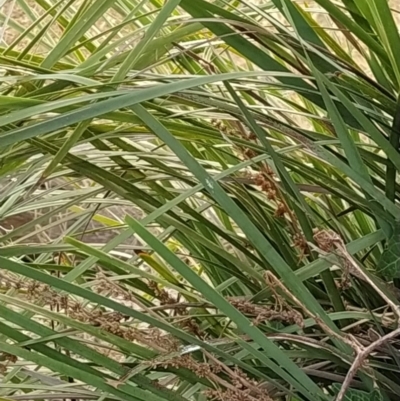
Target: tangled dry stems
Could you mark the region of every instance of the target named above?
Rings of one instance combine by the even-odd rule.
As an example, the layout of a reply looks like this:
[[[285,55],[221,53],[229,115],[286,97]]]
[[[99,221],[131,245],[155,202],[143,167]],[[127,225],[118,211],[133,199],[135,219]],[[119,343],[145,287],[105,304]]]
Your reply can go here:
[[[213,383],[218,383],[220,387],[207,393],[212,398],[222,401],[226,401],[234,395],[236,400],[245,401],[255,400],[253,393],[259,391],[257,398],[267,401],[271,400],[263,389],[258,390],[260,383],[250,379],[237,366],[232,370],[210,354],[207,361],[201,362],[188,354],[175,356],[166,359],[165,355],[179,351],[181,345],[179,341],[157,329],[149,328],[145,330],[132,327],[129,323],[129,317],[118,312],[104,310],[88,305],[84,305],[70,296],[55,291],[47,285],[33,280],[21,280],[15,276],[2,274],[0,278],[0,284],[5,289],[15,289],[25,296],[27,300],[55,309],[60,313],[64,313],[69,317],[77,321],[98,327],[103,330],[132,342],[137,342],[154,349],[160,353],[160,357],[146,362],[149,368],[185,368],[191,371],[201,378],[207,378]],[[229,301],[243,313],[254,316],[254,325],[270,320],[302,325],[301,314],[285,305],[280,301],[278,311],[277,306],[255,305],[248,301],[230,299]],[[104,274],[99,273],[93,290],[128,301],[135,301],[134,295],[124,288],[108,280]],[[200,328],[195,318],[190,316],[189,306],[183,305],[173,309],[176,316],[189,317],[178,323],[184,330],[200,338],[204,338],[205,334]],[[170,303],[175,305],[179,303],[177,299],[155,283],[151,281],[149,284],[162,305],[166,306]],[[6,373],[8,364],[16,361],[15,357],[3,355],[4,362],[1,366],[2,371]],[[222,368],[231,380],[227,381],[218,376]]]
[[[179,352],[181,344],[178,340],[155,329],[139,330],[129,325],[129,317],[117,312],[103,310],[89,305],[83,305],[69,296],[56,292],[46,285],[32,280],[21,280],[15,276],[1,274],[0,279],[3,289],[13,288],[24,294],[27,299],[56,309],[63,312],[71,318],[84,323],[96,326],[112,334],[130,341],[134,341],[149,346],[159,352],[161,357],[146,362],[150,369],[186,368],[200,378],[209,379],[213,384],[218,384],[218,388],[210,389],[205,392],[208,397],[220,401],[236,400],[241,401],[253,401],[257,399],[268,401],[272,400],[261,388],[261,383],[251,379],[237,367],[229,368],[212,355],[205,352],[206,360],[201,362],[189,354],[164,357],[172,352]],[[256,304],[244,299],[232,298],[227,299],[232,305],[245,315],[252,317],[254,326],[273,321],[289,324],[296,324],[301,328],[305,326],[303,314],[312,318],[330,336],[339,339],[352,347],[356,356],[347,374],[336,401],[341,401],[357,372],[372,352],[400,334],[400,328],[377,339],[367,346],[363,346],[353,336],[345,336],[333,331],[320,319],[305,308],[270,271],[265,274],[266,282],[273,293],[275,303],[268,305]],[[148,281],[149,288],[155,293],[155,298],[166,311],[170,308],[175,317],[184,317],[178,324],[181,328],[199,338],[205,338],[206,334],[197,323],[195,316],[190,315],[191,304],[182,302],[155,282]],[[348,254],[340,237],[335,233],[324,231],[315,231],[314,238],[319,249],[324,252],[336,251],[343,261],[346,280],[350,274],[367,280],[361,270]],[[96,285],[93,290],[105,295],[136,303],[137,300],[133,293],[123,286],[110,280],[106,275],[101,272],[96,277]],[[3,354],[0,370],[5,374],[8,365],[16,362],[15,356]],[[230,381],[220,378],[221,371],[228,375]],[[204,309],[211,305],[204,304]]]

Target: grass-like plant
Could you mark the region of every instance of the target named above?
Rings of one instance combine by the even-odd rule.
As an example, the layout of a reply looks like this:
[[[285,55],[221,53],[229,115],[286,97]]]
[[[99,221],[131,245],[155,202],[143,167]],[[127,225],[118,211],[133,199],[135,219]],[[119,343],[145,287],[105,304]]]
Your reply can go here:
[[[400,151],[400,59],[399,12],[385,0],[252,1],[248,0],[9,0],[1,7],[0,93],[0,304],[1,400],[108,400],[181,401],[214,399],[220,401],[304,401],[397,400],[400,393],[399,301],[400,255]]]

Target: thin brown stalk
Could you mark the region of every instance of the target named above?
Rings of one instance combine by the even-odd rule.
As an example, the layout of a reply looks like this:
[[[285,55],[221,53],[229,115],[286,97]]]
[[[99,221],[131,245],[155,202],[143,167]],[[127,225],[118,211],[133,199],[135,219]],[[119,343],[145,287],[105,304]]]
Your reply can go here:
[[[395,330],[389,333],[372,343],[367,347],[360,351],[355,359],[352,364],[348,372],[338,395],[337,396],[335,401],[343,401],[345,395],[352,381],[358,370],[362,367],[363,363],[368,356],[377,348],[378,348],[392,339],[400,335],[400,327]]]

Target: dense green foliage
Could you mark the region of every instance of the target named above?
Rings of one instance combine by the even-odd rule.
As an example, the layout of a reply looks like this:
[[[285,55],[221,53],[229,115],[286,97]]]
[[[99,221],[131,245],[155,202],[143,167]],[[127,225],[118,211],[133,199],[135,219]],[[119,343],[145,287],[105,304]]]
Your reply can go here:
[[[4,27],[0,55],[0,242],[0,338],[1,366],[0,398],[23,400],[39,399],[181,401],[215,399],[221,401],[259,401],[397,400],[400,393],[400,347],[398,342],[400,255],[400,151],[400,64],[398,14],[385,0],[318,0],[314,2],[229,0],[7,0],[0,15]]]

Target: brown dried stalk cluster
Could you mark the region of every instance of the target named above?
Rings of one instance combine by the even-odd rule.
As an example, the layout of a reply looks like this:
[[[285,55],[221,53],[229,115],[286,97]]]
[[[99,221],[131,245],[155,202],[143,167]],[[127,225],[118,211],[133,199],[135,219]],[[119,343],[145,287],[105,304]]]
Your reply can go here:
[[[324,230],[314,229],[313,233],[314,233],[313,237],[315,242],[319,249],[327,253],[335,252],[336,248],[336,243],[341,240],[339,235],[331,230]],[[346,258],[341,258],[342,263],[344,267],[341,278],[340,282],[337,282],[337,287],[342,290],[350,289],[351,285],[350,272],[350,267],[348,262]]]
[[[241,369],[236,366],[231,374],[230,373],[233,388],[221,389],[211,389],[205,391],[206,396],[213,400],[224,401],[272,401],[268,394],[260,387],[260,383],[255,380],[248,377]]]
[[[97,284],[93,289],[104,296],[112,297],[115,299],[120,299],[124,301],[128,301],[138,305],[138,300],[132,292],[126,290],[110,280],[101,272],[97,274]],[[159,301],[161,305],[175,305],[179,302],[174,296],[164,289],[163,289],[154,281],[148,279],[148,287],[154,292],[155,296]],[[180,326],[198,337],[203,337],[203,333],[199,326],[194,318],[188,318],[180,322]],[[182,308],[176,307],[174,309],[174,313],[179,316],[187,316],[189,311],[183,306]],[[138,332],[134,335],[137,336]]]
[[[246,131],[240,124],[237,123],[238,129],[234,129],[230,128],[220,120],[212,119],[211,124],[223,134],[226,135],[239,137],[248,141],[253,141],[257,140],[257,136],[254,133]],[[239,154],[246,160],[254,158],[257,154],[253,149],[236,146]]]
[[[39,283],[33,280],[21,280],[11,275],[1,275],[0,280],[1,285],[7,289],[14,288],[25,294],[26,299],[40,303],[63,312],[73,319],[89,324],[97,326],[106,331],[130,341],[137,341],[160,351],[160,357],[148,362],[151,367],[163,366],[161,367],[185,368],[191,371],[201,378],[206,378],[220,387],[219,389],[209,390],[206,394],[211,398],[220,401],[236,400],[240,401],[271,400],[265,392],[256,381],[251,379],[237,367],[232,370],[214,357],[209,355],[208,361],[202,362],[195,359],[189,354],[174,356],[165,360],[165,356],[172,352],[179,352],[180,344],[176,339],[156,329],[138,330],[124,324],[129,317],[117,312],[110,312],[84,306],[67,295],[63,295],[53,290],[45,284]],[[279,312],[270,307],[254,305],[249,302],[231,300],[232,304],[245,313],[255,315],[254,321],[258,324],[267,319],[297,323],[301,323],[297,312],[286,307]],[[130,296],[127,291],[100,274],[97,281],[99,292],[107,292],[113,296],[134,301],[134,295]],[[150,285],[162,303],[166,305],[175,304],[179,301],[152,281]],[[5,362],[0,365],[0,370],[5,374],[8,363],[16,363],[16,356],[3,354],[1,359]],[[199,327],[194,320],[190,319],[184,323],[185,329],[195,333],[200,336]],[[188,315],[188,307],[184,305],[180,308],[174,308],[175,313],[180,316]],[[229,382],[221,378],[218,374],[222,369],[229,378]]]
[[[161,288],[157,283],[153,281],[148,281],[149,288],[153,290],[155,294],[157,299],[160,301],[160,305],[174,305],[174,314],[177,316],[187,317],[178,323],[180,327],[184,329],[194,335],[200,338],[203,338],[205,334],[201,329],[197,322],[195,318],[191,318],[189,315],[188,309],[186,306],[178,307],[179,300],[174,297],[167,291]]]
[[[296,216],[289,207],[282,193],[281,193],[275,173],[267,163],[261,163],[259,171],[255,176],[249,177],[266,195],[266,196],[275,206],[274,216],[280,218],[287,217],[286,220],[290,227],[292,232],[293,246],[299,250],[299,258],[301,261],[303,257],[309,254],[309,248],[306,238],[298,227],[298,221]],[[237,130],[229,128],[221,121],[213,119],[211,122],[215,128],[224,134],[232,136],[237,136],[248,141],[257,141],[257,136],[253,133],[245,130],[240,123],[237,123],[238,127]],[[249,148],[237,147],[238,152],[246,161],[253,158],[258,155],[253,149]]]
[[[236,400],[239,401],[254,401],[258,400],[265,401],[271,401],[267,393],[256,380],[250,379],[239,367],[235,366],[233,370],[229,368],[210,354],[206,353],[211,358],[206,362],[200,362],[196,360],[189,354],[174,357],[167,359],[162,355],[149,362],[149,365],[154,368],[160,366],[166,369],[169,367],[177,368],[184,368],[189,370],[196,374],[199,378],[205,378],[210,380],[210,382],[219,384],[222,387],[218,389],[209,389],[204,392],[207,397],[220,401]],[[222,371],[230,378],[229,382],[216,375]],[[173,351],[171,348],[169,351]]]
[[[155,281],[149,280],[148,283],[149,288],[154,291],[155,296],[159,301],[161,306],[162,305],[169,305],[177,303],[177,299],[170,294],[169,292],[164,289],[160,288],[160,286]]]
[[[149,363],[153,368],[159,366],[160,366],[166,369],[169,367],[178,368],[185,368],[191,371],[201,378],[209,378],[214,374],[221,372],[221,368],[219,365],[196,361],[190,354],[184,354],[186,355],[177,356],[167,360],[161,359],[155,359]]]
[[[28,300],[41,300],[43,304],[58,308],[68,310],[68,298],[66,295],[62,295],[58,293],[53,290],[47,285],[34,280],[22,280],[10,274],[4,275],[0,274],[0,286],[6,290],[15,289],[24,294]]]
[[[288,219],[286,219],[293,234],[292,235],[293,246],[299,250],[299,258],[301,261],[303,257],[309,254],[309,249],[307,241],[305,237],[298,227],[298,221],[296,216],[290,209],[280,189],[276,180],[275,174],[268,164],[264,163],[260,166],[260,171],[257,176],[254,177],[255,184],[259,186],[264,193],[266,194],[267,198],[275,204],[275,208],[274,217],[283,217],[288,216]]]
[[[63,312],[72,319],[101,328],[103,330],[130,341],[136,341],[160,351],[164,350],[168,351],[178,346],[176,340],[172,341],[168,336],[154,329],[151,330],[137,329],[126,324],[130,317],[117,312],[108,311],[94,308],[90,306],[84,306],[67,295],[58,293],[47,285],[33,280],[21,280],[12,275],[0,275],[0,285],[7,290],[13,288],[26,295],[27,300],[37,302],[47,306],[54,310]],[[98,273],[96,283],[93,290],[105,296],[131,302],[136,304],[137,301],[134,294],[111,281],[102,273]],[[204,333],[194,318],[190,318],[186,305],[179,308],[174,308],[174,312],[178,316],[186,317],[178,324],[187,331],[201,338],[204,338]],[[150,282],[149,285],[155,292],[162,304],[172,304],[176,305],[177,300],[165,290],[159,288],[156,282]]]
[[[92,287],[95,292],[103,296],[124,301],[130,302],[136,304],[137,300],[132,293],[126,290],[121,286],[108,278],[104,273],[100,271],[96,275],[96,285]]]
[[[9,275],[5,276],[3,274],[0,278],[1,286],[7,289],[14,288],[25,294],[26,298],[30,301],[38,302],[51,308],[59,311],[63,311],[67,316],[84,323],[99,327],[104,330],[127,340],[132,341],[137,339],[137,330],[121,324],[129,319],[129,317],[117,312],[111,312],[92,308],[89,306],[84,306],[67,295],[61,294],[55,291],[47,285],[33,280],[19,280]]]
[[[224,401],[272,401],[272,399],[266,394],[260,396],[260,395],[253,396],[250,394],[250,390],[236,390],[229,389],[225,390],[209,390],[205,391],[205,395],[209,398],[213,400]]]
[[[289,324],[296,324],[300,327],[304,327],[304,320],[302,314],[289,305],[281,298],[279,298],[275,305],[258,305],[245,300],[229,299],[229,302],[244,314],[255,316],[252,323],[257,326],[265,321],[277,321]]]
[[[5,374],[7,373],[7,368],[9,364],[14,364],[17,362],[18,358],[14,355],[3,352],[1,353],[0,354],[0,361],[3,361],[3,363],[0,363],[0,374],[4,375]]]

